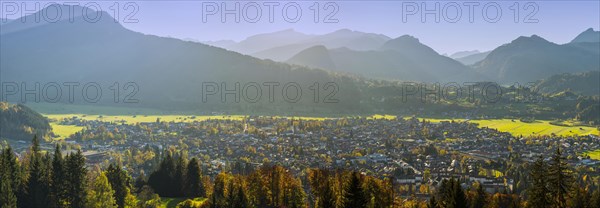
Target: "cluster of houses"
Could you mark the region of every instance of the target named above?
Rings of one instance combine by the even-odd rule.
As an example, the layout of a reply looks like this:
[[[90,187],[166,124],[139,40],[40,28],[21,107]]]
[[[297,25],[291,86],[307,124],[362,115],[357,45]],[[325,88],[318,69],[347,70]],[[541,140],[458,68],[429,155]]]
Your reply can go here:
[[[243,120],[212,120],[188,122],[153,122],[133,124],[93,121],[75,118],[64,120],[65,124],[85,126],[85,130],[67,140],[80,146],[88,159],[87,163],[101,163],[105,160],[111,160],[109,152],[117,152],[133,148],[139,149],[149,147],[162,151],[170,147],[187,151],[190,157],[197,157],[202,160],[208,174],[216,174],[225,166],[242,161],[256,167],[266,163],[282,165],[294,172],[300,172],[308,168],[351,169],[375,176],[393,178],[396,184],[410,186],[408,193],[419,194],[421,185],[433,190],[443,179],[454,178],[460,179],[466,187],[477,181],[490,193],[508,191],[512,191],[514,180],[500,174],[493,174],[502,171],[496,164],[516,153],[526,161],[533,161],[541,154],[550,158],[548,147],[552,144],[560,144],[569,162],[574,165],[598,165],[598,161],[582,156],[581,152],[600,149],[600,138],[594,135],[569,138],[519,138],[510,134],[486,128],[480,128],[476,124],[464,122],[428,122],[414,118],[410,119],[377,119],[355,118],[329,119],[320,121],[283,118],[250,117]],[[115,139],[97,139],[86,135],[103,135],[108,131]]]

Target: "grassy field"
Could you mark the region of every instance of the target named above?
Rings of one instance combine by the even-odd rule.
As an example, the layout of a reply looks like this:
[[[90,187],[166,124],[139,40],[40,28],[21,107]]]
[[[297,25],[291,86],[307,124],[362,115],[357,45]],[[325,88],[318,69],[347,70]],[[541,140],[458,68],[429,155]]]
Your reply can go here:
[[[585,154],[589,155],[591,159],[600,160],[600,149],[597,149],[599,150],[585,152],[584,154]]]
[[[165,122],[187,122],[202,121],[210,119],[222,119],[241,120],[246,117],[242,115],[214,116],[169,115],[99,115],[77,114],[46,114],[45,116],[49,118],[55,134],[59,135],[58,139],[62,139],[82,129],[76,126],[59,125],[58,121],[66,118],[77,117],[86,120],[98,120],[108,122],[112,122],[132,124],[144,122],[154,122],[158,119]],[[489,120],[469,120],[469,122],[477,123],[482,127],[486,127],[496,129],[504,132],[508,132],[516,136],[530,136],[549,135],[553,134],[561,136],[580,135],[590,135],[588,134],[600,135],[598,128],[585,126],[574,126],[554,125],[549,121],[538,120],[531,122],[523,122],[518,120],[504,119],[491,119]],[[452,119],[424,118],[431,122],[452,121],[464,121],[464,119]],[[385,115],[374,115],[367,118],[370,119],[393,119],[393,116]],[[291,117],[296,119],[311,120],[323,120],[328,118],[322,117]]]
[[[523,122],[516,119],[490,119],[488,120],[469,120],[469,122],[476,123],[480,126],[496,129],[503,132],[508,132],[516,136],[522,135],[525,136],[532,136],[549,135],[554,134],[560,136],[583,135],[587,135],[591,134],[596,135],[600,135],[598,128],[586,126],[579,126],[574,122],[562,122],[562,124],[570,124],[568,125],[555,125],[551,124],[551,121],[539,120],[531,122]],[[429,118],[423,118],[431,122],[453,121],[465,121],[465,119],[451,119]],[[370,118],[385,119],[391,119],[395,118],[394,116],[384,115],[375,115]],[[405,117],[406,119],[411,117]]]
[[[175,198],[161,197],[161,203],[160,207],[163,208],[174,208],[176,207],[178,203],[182,202],[188,199],[189,198]],[[204,198],[196,198],[194,199],[193,200],[195,205],[199,206],[207,200]]]
[[[53,130],[55,134],[59,135],[58,139],[62,139],[82,129],[81,127],[60,125],[56,123],[62,119],[76,116],[82,119],[89,120],[99,120],[107,122],[121,122],[131,124],[146,122],[154,122],[158,119],[165,122],[188,122],[201,121],[209,119],[223,119],[240,120],[246,117],[242,115],[203,115],[193,116],[195,113],[185,112],[166,112],[155,109],[126,107],[105,107],[82,105],[48,104],[47,103],[41,104],[32,103],[27,105],[51,119]],[[532,122],[523,122],[518,120],[504,119],[492,119],[490,120],[469,120],[469,122],[477,123],[482,127],[493,128],[504,132],[508,132],[516,136],[547,135],[555,134],[560,136],[579,135],[586,135],[591,134],[600,135],[600,133],[596,127],[583,126],[579,126],[577,122],[566,121],[558,122],[561,125],[554,125],[549,121],[539,120]],[[452,121],[464,121],[465,119],[424,118],[431,122]],[[396,116],[388,115],[373,115],[366,118],[371,119],[392,119]],[[290,117],[295,119],[312,120],[322,120],[330,118],[328,117]]]
[[[115,122],[119,123],[123,122],[128,124],[132,124],[146,122],[156,122],[158,118],[160,121],[169,122],[187,122],[202,121],[210,119],[224,119],[237,120],[241,120],[246,117],[240,115],[216,116],[204,116],[182,115],[107,115],[75,114],[45,114],[44,116],[52,120],[57,121],[67,118],[77,117],[84,120],[97,120],[107,122]]]
[[[83,129],[83,127],[72,125],[61,125],[55,122],[51,122],[50,124],[52,128],[53,133],[59,137],[57,137],[53,138],[56,140],[62,140],[79,131]]]
[[[518,136],[519,135],[527,136],[534,135],[549,135],[553,134],[561,136],[580,135],[587,135],[591,134],[598,135],[600,134],[597,128],[585,126],[562,126],[550,124],[550,121],[541,121],[537,120],[532,122],[522,122],[518,120],[504,119],[496,119],[492,120],[471,120],[470,122],[478,123],[481,126],[492,128],[505,132],[509,132],[514,135]]]

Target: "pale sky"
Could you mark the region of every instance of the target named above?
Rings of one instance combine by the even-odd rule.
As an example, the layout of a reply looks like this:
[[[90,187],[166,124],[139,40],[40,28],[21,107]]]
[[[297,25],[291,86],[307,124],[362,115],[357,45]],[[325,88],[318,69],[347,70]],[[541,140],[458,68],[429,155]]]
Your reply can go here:
[[[137,1],[125,8],[127,1],[119,1],[119,20],[123,26],[134,31],[161,36],[169,36],[183,39],[190,38],[203,41],[210,40],[222,40],[226,39],[239,41],[251,35],[289,29],[311,34],[322,34],[341,29],[348,29],[387,35],[393,38],[406,34],[413,35],[440,53],[451,53],[467,50],[487,51],[521,36],[529,36],[535,34],[555,43],[566,43],[573,39],[576,35],[589,28],[600,29],[600,1],[538,1],[530,3],[526,1],[393,1],[364,1],[360,0],[342,1],[312,1],[308,0],[294,1],[198,1],[191,0],[175,1]],[[81,2],[82,6],[90,2],[97,3],[103,11],[115,16],[115,1],[102,0]],[[221,22],[221,14],[225,9],[234,10],[237,2],[240,6],[237,11],[232,12],[239,14],[240,22],[235,22],[235,14],[226,14],[226,23]],[[20,10],[24,2],[26,9],[36,8],[35,2],[39,2],[42,8],[51,1],[31,1],[17,2]],[[8,1],[1,0],[0,15],[3,18],[15,19],[20,14],[8,15],[5,6]],[[435,21],[435,14],[426,14],[424,23],[421,18],[424,10],[439,14],[440,22]],[[125,22],[126,17],[133,12],[136,7],[138,11],[129,19],[136,19],[137,23]],[[295,6],[300,6],[302,16],[298,16],[297,22],[293,23],[297,11]],[[329,19],[335,21],[329,24],[322,21],[336,9],[337,10]],[[318,23],[314,22],[316,2],[319,6]],[[273,22],[269,21],[269,8],[273,8]],[[261,16],[257,16],[257,5],[261,12]],[[496,18],[498,7],[502,14]],[[286,4],[287,15],[283,15]],[[486,16],[483,8],[487,8]],[[437,3],[440,9],[435,9]],[[473,22],[468,19],[471,15]]]

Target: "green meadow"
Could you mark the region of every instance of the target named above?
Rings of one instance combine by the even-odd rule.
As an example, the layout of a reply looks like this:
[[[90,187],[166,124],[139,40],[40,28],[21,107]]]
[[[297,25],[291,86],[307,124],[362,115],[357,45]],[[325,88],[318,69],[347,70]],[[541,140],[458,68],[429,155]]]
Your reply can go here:
[[[591,159],[600,160],[600,149],[597,149],[597,150],[585,152],[584,154],[589,155]]]

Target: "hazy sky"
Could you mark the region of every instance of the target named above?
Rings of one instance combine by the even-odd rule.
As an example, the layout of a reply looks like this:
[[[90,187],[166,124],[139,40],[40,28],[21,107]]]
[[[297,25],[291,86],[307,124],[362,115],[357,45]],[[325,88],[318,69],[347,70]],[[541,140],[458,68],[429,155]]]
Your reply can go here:
[[[406,34],[413,35],[440,53],[451,53],[464,50],[490,50],[502,44],[509,42],[519,36],[539,35],[552,42],[561,43],[568,42],[581,32],[590,27],[598,30],[600,26],[600,1],[539,1],[529,3],[525,1],[404,1],[333,1],[328,5],[326,1],[200,1],[186,0],[184,1],[139,1],[125,9],[126,1],[119,1],[119,19],[124,26],[132,30],[154,35],[201,40],[220,40],[227,39],[239,41],[251,35],[282,30],[291,28],[301,32],[312,34],[322,34],[345,28],[360,31],[384,34],[393,38]],[[230,10],[235,8],[235,2],[239,3],[240,23],[236,22],[233,14],[226,15],[226,23],[221,22],[221,15],[224,9],[223,4]],[[96,1],[103,11],[116,16],[110,5],[115,5],[115,1],[103,0]],[[138,11],[131,19],[137,19],[138,23],[127,23],[123,20],[137,7]],[[323,21],[335,8],[337,11],[331,20],[337,19],[337,23],[324,23]],[[423,10],[431,10],[439,16],[440,22],[435,21],[435,14],[427,14],[423,23],[422,16]],[[314,22],[315,12],[313,5],[317,2],[319,6],[318,24]],[[302,15],[295,23],[296,11],[295,6],[300,6]],[[27,8],[35,8],[34,1],[26,1]],[[273,8],[273,22],[269,21],[269,8]],[[4,18],[7,9],[3,5],[0,14]],[[257,5],[263,14],[256,19]],[[497,8],[501,9],[502,14],[495,19]],[[283,9],[287,3],[287,14],[284,18]],[[50,1],[40,1],[41,8]],[[435,10],[435,5],[439,3],[439,10]],[[514,14],[518,4],[518,15]],[[95,1],[85,1],[82,5]],[[3,4],[10,1],[2,0]],[[487,15],[483,14],[486,7]],[[16,16],[6,16],[14,19]],[[460,10],[461,16],[456,14]],[[267,6],[277,4],[279,6]]]

